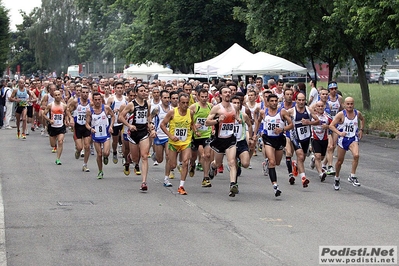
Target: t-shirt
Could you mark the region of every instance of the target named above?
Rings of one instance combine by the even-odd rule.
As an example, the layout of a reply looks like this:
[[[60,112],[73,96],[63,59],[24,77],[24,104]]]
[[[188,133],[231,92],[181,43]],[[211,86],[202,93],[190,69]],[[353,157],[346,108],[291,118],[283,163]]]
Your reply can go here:
[[[313,95],[313,98],[312,102],[309,102],[308,105],[309,106],[313,105],[314,104],[318,101],[318,92],[316,88],[314,87],[313,87],[310,92],[309,97],[309,101],[310,101],[310,99]]]

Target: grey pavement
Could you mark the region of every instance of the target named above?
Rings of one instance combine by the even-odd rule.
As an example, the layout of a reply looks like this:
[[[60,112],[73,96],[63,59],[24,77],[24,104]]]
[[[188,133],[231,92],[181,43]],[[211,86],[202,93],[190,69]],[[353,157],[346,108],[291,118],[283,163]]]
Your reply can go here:
[[[348,153],[342,170],[340,191],[334,191],[332,176],[321,184],[316,172],[308,168],[309,159],[305,163],[310,185],[305,189],[299,184],[289,185],[285,161],[277,168],[278,182],[283,193],[280,198],[275,198],[269,179],[261,174],[261,156],[253,157],[252,163],[253,169],[244,169],[239,181],[240,193],[234,198],[228,197],[229,179],[227,170],[214,178],[211,188],[201,188],[202,172],[197,172],[193,178],[187,177],[186,188],[188,196],[178,195],[179,175],[177,171],[172,188],[162,187],[164,163],[153,167],[151,158],[147,193],[140,192],[141,177],[135,175],[132,170],[129,177],[124,176],[121,162],[114,166],[111,157],[109,163],[104,169],[104,180],[97,180],[95,157],[91,155],[89,163],[90,173],[81,172],[82,159],[76,160],[74,156],[74,146],[71,133],[67,134],[60,166],[55,165],[55,155],[51,153],[48,138],[40,136],[40,132],[32,132],[25,141],[16,139],[16,130],[0,130],[0,171],[5,221],[5,245],[8,265],[317,265],[319,245],[399,245],[399,217],[399,176],[398,161],[399,141],[367,135],[360,143],[360,161],[358,171],[361,187],[354,187],[345,180],[350,172],[351,157]]]

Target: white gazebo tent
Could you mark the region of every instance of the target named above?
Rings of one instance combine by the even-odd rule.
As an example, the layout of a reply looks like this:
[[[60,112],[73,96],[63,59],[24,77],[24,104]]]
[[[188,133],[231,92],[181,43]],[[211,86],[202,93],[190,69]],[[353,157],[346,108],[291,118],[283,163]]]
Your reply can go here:
[[[131,66],[123,71],[123,76],[124,78],[135,77],[144,79],[148,80],[152,76],[150,75],[161,74],[172,74],[174,70],[165,67],[157,63],[151,62],[149,62],[144,64],[136,65]]]
[[[307,69],[291,62],[283,58],[276,56],[263,52],[259,52],[246,58],[246,60],[236,67],[230,67],[230,73],[234,75],[242,75],[265,74],[283,74],[293,72],[306,74]]]
[[[194,73],[209,75],[218,75],[218,70],[226,68],[227,66],[232,67],[236,67],[241,64],[244,60],[253,54],[248,51],[239,45],[240,44],[235,43],[231,47],[221,54],[209,60],[197,63],[194,64]]]

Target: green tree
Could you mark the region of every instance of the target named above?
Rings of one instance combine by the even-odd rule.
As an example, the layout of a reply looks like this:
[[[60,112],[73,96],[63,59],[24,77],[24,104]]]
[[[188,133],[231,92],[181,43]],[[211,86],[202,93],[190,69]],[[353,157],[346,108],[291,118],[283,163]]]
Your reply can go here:
[[[35,72],[39,69],[35,61],[35,53],[34,49],[30,47],[30,41],[27,35],[27,31],[33,24],[32,17],[21,11],[21,14],[23,18],[23,22],[16,26],[16,32],[12,33],[11,53],[10,68],[16,70],[18,65],[19,65],[22,73],[31,73]]]
[[[5,69],[7,65],[8,55],[9,57],[10,43],[11,42],[10,35],[10,20],[8,16],[8,11],[4,6],[1,0],[0,1],[0,53],[0,73],[2,73]]]
[[[233,7],[236,5],[242,5],[242,2],[237,0],[232,1],[222,0],[200,0],[196,1],[174,0],[165,1],[161,0],[136,0],[139,7],[135,14],[136,18],[134,21],[133,31],[130,36],[132,45],[128,51],[128,59],[133,62],[155,61],[161,63],[170,63],[174,68],[187,73],[192,69],[193,63],[211,58],[230,47],[235,41],[244,47],[250,48],[250,44],[245,38],[245,24],[233,19]]]

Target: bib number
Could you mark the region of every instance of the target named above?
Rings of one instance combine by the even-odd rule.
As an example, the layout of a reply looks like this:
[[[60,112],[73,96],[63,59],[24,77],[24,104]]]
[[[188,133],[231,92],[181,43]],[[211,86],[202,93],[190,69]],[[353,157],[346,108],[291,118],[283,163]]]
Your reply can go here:
[[[59,127],[63,125],[63,115],[61,114],[54,114],[53,117],[54,122],[53,127]]]
[[[137,111],[136,114],[136,124],[146,124],[147,122],[147,111]]]
[[[174,132],[175,133],[174,136],[178,137],[180,141],[185,141],[187,138],[187,128],[176,128]]]
[[[95,126],[95,128],[94,128],[96,132],[95,133],[95,137],[102,137],[107,136],[106,127],[103,125],[97,125],[99,126]]]
[[[202,126],[198,129],[204,131],[208,130],[208,127],[206,126],[205,125],[206,118],[197,118],[196,124],[200,124]]]
[[[302,126],[297,128],[297,132],[299,140],[304,140],[308,138],[310,138],[310,133],[309,126]]]
[[[222,137],[228,137],[234,134],[234,123],[223,123],[221,126],[221,128],[219,136]]]

